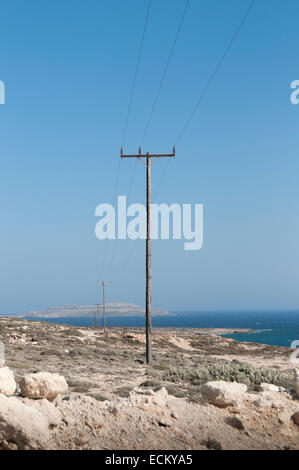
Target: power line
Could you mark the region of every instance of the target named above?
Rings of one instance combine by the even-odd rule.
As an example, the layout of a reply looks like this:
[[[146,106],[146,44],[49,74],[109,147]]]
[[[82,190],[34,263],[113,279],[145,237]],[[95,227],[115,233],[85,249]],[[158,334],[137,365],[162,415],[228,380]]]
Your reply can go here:
[[[132,105],[135,92],[136,84],[139,70],[140,66],[144,43],[148,22],[149,16],[152,0],[149,0],[147,9],[145,19],[143,30],[141,43],[137,62],[133,82],[129,102],[128,109],[125,121],[121,144],[121,147],[123,147],[125,141]],[[121,162],[119,158],[117,166],[115,181],[115,185],[113,195],[113,207],[115,203],[118,186]],[[107,243],[107,238],[106,240],[106,248],[104,252],[103,263],[103,270],[106,266],[106,261],[108,248]]]
[[[195,114],[202,103],[209,89],[212,84],[224,61],[236,39],[250,12],[254,6],[255,0],[252,0],[242,19],[240,23],[221,58],[212,74],[199,99],[188,118],[182,130],[179,134],[175,144],[177,146],[186,130],[190,122]],[[168,169],[171,160],[170,158],[166,164],[157,188],[154,199],[156,198],[159,191]]]
[[[174,40],[164,69],[157,92],[149,115],[142,138],[140,142],[140,147],[143,143],[152,119],[153,114],[159,98],[163,84],[164,84],[170,63],[183,25],[183,23],[191,0],[187,0],[183,13],[180,20]],[[129,185],[128,195],[127,199],[130,198],[135,178],[136,171],[138,162],[135,161],[132,174]],[[145,28],[146,29],[150,5],[149,6],[146,19]],[[119,176],[120,166],[120,162],[119,162],[117,175],[117,179]],[[142,42],[142,47],[144,39],[145,30],[144,30]],[[130,101],[129,110],[128,114],[129,116],[131,105],[131,99]],[[139,67],[140,58],[139,57],[137,68]],[[134,83],[131,97],[133,97]],[[115,255],[115,251],[112,260],[114,262]],[[128,118],[125,127],[125,132],[126,130]],[[122,148],[124,141],[123,137]]]
[[[155,109],[166,77],[171,60],[182,28],[186,14],[190,4],[190,0],[187,0],[184,10],[182,14],[172,46],[163,72],[157,92],[147,121],[143,135],[140,142],[140,147],[142,146],[151,122],[153,114]],[[136,161],[134,165],[133,171],[129,185],[128,198],[130,197],[134,182],[137,166],[138,162]]]
[[[132,106],[133,99],[135,91],[137,78],[140,65],[143,48],[145,36],[147,28],[149,16],[149,14],[151,6],[151,0],[149,0],[143,31],[141,44],[137,63],[133,82],[130,98],[128,110],[126,118],[124,130],[122,140],[121,147],[123,147],[127,131],[128,124]]]
[[[147,122],[145,128],[141,141],[140,146],[143,144],[146,135],[153,115],[156,106],[160,95],[161,90],[165,80],[170,63],[174,52],[174,50],[180,34],[185,17],[191,0],[187,0],[186,5],[181,18],[177,31],[173,44],[171,48],[165,68],[159,85],[158,90],[153,103]]]
[[[124,129],[121,143],[121,147],[123,147],[125,140],[126,135],[130,116],[136,85],[138,74],[140,66],[141,58],[143,50],[144,42],[145,37],[148,23],[149,16],[152,0],[149,0],[144,25],[142,36],[141,44],[140,48],[134,77],[131,91],[128,109],[126,117]],[[116,182],[114,194],[113,199],[113,205],[115,202],[115,200],[118,182],[120,169],[120,160],[117,167]]]
[[[198,101],[193,109],[184,126],[178,136],[176,142],[176,146],[181,139],[194,115],[202,103],[208,91],[221,67],[224,61],[236,39],[250,12],[255,4],[255,0],[252,0],[241,21],[233,35],[229,43],[216,67],[211,76]],[[155,201],[158,193],[162,184],[170,164],[171,159],[170,157],[165,166],[156,190],[153,200]],[[126,269],[136,249],[136,245],[135,244],[127,259],[123,266],[122,272]],[[181,28],[182,23],[188,7],[190,2],[187,3],[180,25],[175,41],[174,45],[171,51],[170,59]],[[158,98],[165,78],[163,73],[161,83],[157,94]],[[150,115],[149,122],[150,122],[154,109],[156,105],[155,101]],[[144,132],[143,139],[145,137],[149,123]],[[169,62],[165,69],[167,73],[167,71],[170,61]],[[130,190],[133,183],[131,179]],[[136,168],[136,163],[135,165],[134,171]]]
[[[249,14],[254,5],[255,1],[256,0],[252,0],[241,21],[241,22],[236,30],[225,51],[217,65],[208,82],[201,95],[199,99],[188,118],[182,130],[179,134],[175,145],[177,145],[181,139],[189,124],[194,115],[203,101],[218,72],[220,69],[225,59],[237,37]]]
[[[173,159],[169,158],[165,166],[161,177],[156,190],[154,194],[154,196],[153,200],[156,201],[157,195],[159,191],[166,174],[170,163],[172,160]]]

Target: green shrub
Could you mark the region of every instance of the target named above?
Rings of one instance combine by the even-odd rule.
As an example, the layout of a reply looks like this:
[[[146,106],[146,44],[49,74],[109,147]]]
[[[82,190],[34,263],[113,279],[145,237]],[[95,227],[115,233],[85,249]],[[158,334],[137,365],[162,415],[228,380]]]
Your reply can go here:
[[[269,368],[257,368],[248,364],[216,362],[213,364],[195,368],[190,368],[186,369],[182,368],[170,368],[163,374],[163,379],[172,382],[186,382],[194,384],[202,384],[211,381],[223,380],[229,382],[237,382],[249,385],[259,385],[264,382],[286,387],[291,387],[291,377],[275,369]]]

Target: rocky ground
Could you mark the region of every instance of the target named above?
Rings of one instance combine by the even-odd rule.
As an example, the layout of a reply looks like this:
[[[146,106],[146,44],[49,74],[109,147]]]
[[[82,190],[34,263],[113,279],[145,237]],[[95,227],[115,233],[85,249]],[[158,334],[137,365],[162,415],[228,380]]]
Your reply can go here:
[[[0,338],[5,344],[5,368],[0,368],[0,446],[4,449],[233,449],[299,449],[299,400],[299,384],[293,380],[294,366],[290,360],[291,349],[248,343],[240,343],[218,335],[228,330],[202,329],[153,330],[153,365],[145,365],[145,338],[141,329],[109,329],[106,334],[101,330],[82,328],[16,319],[0,318]],[[14,377],[18,387],[13,385]]]

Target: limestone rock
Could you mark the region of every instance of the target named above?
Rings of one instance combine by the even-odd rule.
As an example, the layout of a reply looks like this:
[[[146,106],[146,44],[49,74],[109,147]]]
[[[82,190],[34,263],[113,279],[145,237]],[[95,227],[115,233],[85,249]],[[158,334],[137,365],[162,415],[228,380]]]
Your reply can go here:
[[[288,412],[284,411],[278,415],[278,420],[280,424],[285,425],[289,425],[290,423],[290,414]]]
[[[294,374],[293,384],[295,392],[297,397],[299,398],[299,369],[295,369]]]
[[[17,387],[14,377],[14,375],[12,371],[7,367],[1,367],[0,370],[0,393],[4,395],[9,396],[13,395]]]
[[[55,374],[44,372],[34,374],[27,374],[20,380],[19,385],[21,389],[22,396],[29,398],[36,399],[40,399],[45,398],[49,400],[56,399],[57,395],[67,392],[68,386],[63,376]]]
[[[293,420],[295,424],[297,424],[299,427],[299,411],[295,413],[292,417]]]
[[[48,419],[38,410],[28,406],[19,399],[15,397],[6,397],[0,394],[0,442],[5,441],[16,445],[18,449],[44,449],[51,437]]]
[[[27,398],[23,398],[22,401],[24,404],[34,409],[43,414],[46,418],[48,422],[51,427],[55,427],[61,424],[61,415],[55,405],[46,399],[36,400],[31,400]]]
[[[281,391],[281,387],[279,387],[273,384],[266,383],[262,383],[260,387],[261,387],[261,391],[268,392],[279,392]]]
[[[154,393],[154,396],[152,402],[156,405],[162,407],[163,407],[166,405],[168,398],[168,393],[166,388],[164,387],[162,387]]]
[[[224,407],[237,404],[242,400],[247,390],[247,386],[245,384],[225,382],[226,381],[217,381],[213,382],[209,382],[205,384],[200,387],[200,392],[204,399],[216,406],[220,407]]]
[[[135,387],[132,391],[138,394],[145,395],[153,396],[156,394],[152,391],[154,390],[148,389],[143,389],[139,387]]]
[[[280,396],[275,392],[263,392],[257,396],[253,395],[249,395],[251,400],[252,400],[253,405],[254,405],[262,411],[265,409],[275,408],[276,409],[284,409],[285,407],[285,403],[281,396]]]

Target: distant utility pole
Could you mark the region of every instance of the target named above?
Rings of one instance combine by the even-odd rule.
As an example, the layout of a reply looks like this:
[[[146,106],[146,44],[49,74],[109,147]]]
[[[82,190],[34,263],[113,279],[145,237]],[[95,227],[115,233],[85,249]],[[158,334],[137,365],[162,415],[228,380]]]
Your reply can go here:
[[[111,281],[97,281],[97,285],[101,285],[102,283],[103,299],[103,316],[104,332],[106,332],[106,302],[105,289],[106,285],[112,284],[111,283]]]
[[[146,250],[146,360],[147,364],[151,364],[152,359],[151,342],[151,167],[152,165],[151,158],[171,157],[175,157],[175,147],[173,147],[173,154],[152,154],[148,153],[142,155],[140,147],[138,155],[123,155],[123,147],[121,150],[121,158],[137,158],[145,164],[146,168],[146,196],[147,218],[147,227]],[[142,160],[143,157],[145,161]]]
[[[95,320],[94,324],[95,328],[99,328],[100,324],[99,326],[100,309],[100,305],[102,304],[97,303],[99,304],[95,304],[97,308],[95,312]]]

